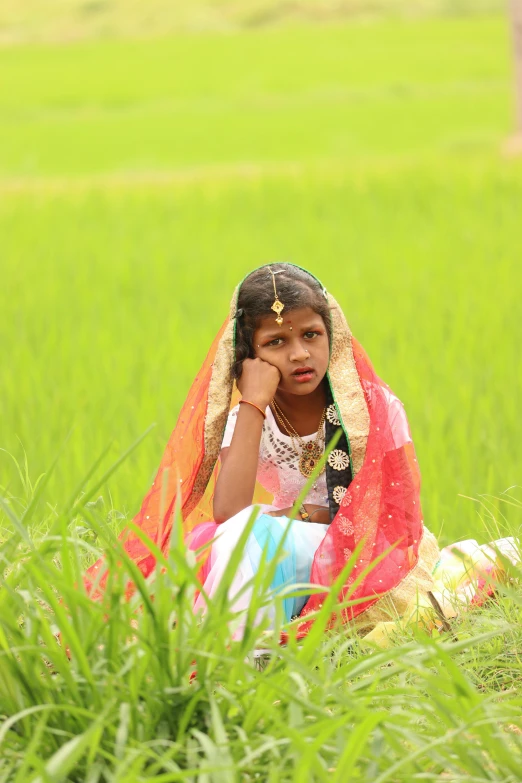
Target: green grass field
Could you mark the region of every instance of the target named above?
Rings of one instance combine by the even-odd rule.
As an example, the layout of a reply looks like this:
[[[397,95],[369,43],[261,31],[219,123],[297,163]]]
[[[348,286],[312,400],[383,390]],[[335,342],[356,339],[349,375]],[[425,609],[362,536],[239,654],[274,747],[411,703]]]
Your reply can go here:
[[[59,505],[104,447],[113,441],[115,455],[155,421],[156,430],[113,479],[106,491],[117,509],[132,515],[146,488],[191,381],[225,313],[234,285],[248,269],[272,259],[288,259],[314,270],[341,301],[354,330],[382,375],[406,404],[423,469],[425,520],[445,540],[481,533],[476,504],[458,497],[501,493],[521,480],[519,328],[522,165],[499,152],[510,130],[511,101],[508,38],[503,20],[485,19],[287,29],[222,36],[198,36],[147,42],[101,42],[74,46],[4,49],[0,53],[3,81],[0,103],[0,231],[2,238],[1,341],[5,358],[0,370],[3,409],[1,446],[19,459],[24,446],[33,478],[47,469],[71,428],[73,432],[48,490],[48,503]],[[2,455],[3,484],[14,496],[19,494],[15,467]]]
[[[249,269],[271,260],[288,260],[310,268],[336,296],[379,373],[405,403],[422,468],[424,520],[444,544],[461,537],[488,538],[520,530],[521,435],[521,312],[522,162],[503,153],[513,120],[509,35],[503,17],[291,27],[141,40],[109,40],[0,49],[0,405],[0,486],[8,502],[0,519],[3,563],[9,567],[0,594],[0,716],[21,715],[0,725],[0,781],[192,781],[196,783],[431,780],[517,782],[522,758],[520,737],[521,595],[508,589],[489,610],[470,615],[458,626],[458,643],[406,638],[404,647],[366,657],[357,640],[338,636],[323,645],[315,638],[275,659],[262,676],[244,662],[255,643],[255,632],[238,648],[229,645],[226,597],[202,628],[190,618],[191,580],[172,559],[151,605],[146,588],[131,607],[118,600],[96,607],[74,590],[92,542],[84,527],[131,518],[150,482],[187,391],[226,312],[234,286]],[[103,449],[113,444],[95,476],[100,476],[153,422],[158,425],[98,491],[93,477],[84,490],[104,499],[76,513],[69,499]],[[47,471],[60,450],[58,462],[41,495],[20,523],[39,475]],[[141,600],[145,605],[135,636],[129,634],[129,619]],[[22,464],[26,452],[29,476],[20,476],[10,454]],[[49,529],[53,535],[34,550],[33,545]],[[64,646],[53,644],[59,630]]]

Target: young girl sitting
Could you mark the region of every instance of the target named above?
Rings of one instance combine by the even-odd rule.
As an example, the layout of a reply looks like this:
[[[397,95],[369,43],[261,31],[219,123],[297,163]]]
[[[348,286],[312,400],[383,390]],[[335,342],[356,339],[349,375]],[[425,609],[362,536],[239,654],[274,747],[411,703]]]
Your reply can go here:
[[[215,592],[232,553],[254,510],[257,515],[230,590],[238,612],[248,607],[250,592],[242,589],[256,574],[264,548],[273,553],[284,534],[284,558],[277,565],[271,588],[303,583],[330,587],[357,549],[357,558],[338,597],[349,595],[352,605],[340,611],[341,620],[369,629],[391,617],[409,617],[420,606],[449,616],[455,613],[455,587],[467,600],[478,600],[495,564],[496,552],[467,541],[459,548],[471,557],[467,566],[448,549],[441,554],[433,536],[423,524],[419,494],[420,476],[403,404],[377,376],[362,348],[353,338],[339,305],[313,275],[291,264],[271,264],[250,273],[235,291],[230,313],[192,387],[168,445],[155,480],[135,521],[164,551],[168,548],[173,515],[181,512],[190,548],[196,549],[213,540],[201,573],[203,588],[194,608],[201,612]],[[300,632],[304,635],[310,626],[307,616],[322,605],[321,593],[307,597],[284,599],[285,620],[301,616]],[[125,547],[146,576],[154,569],[155,558],[136,534],[125,534]],[[292,509],[333,437],[339,438],[292,520]],[[261,487],[273,502],[259,503]],[[91,579],[102,566],[99,562],[89,570]],[[451,596],[445,580],[451,571]]]

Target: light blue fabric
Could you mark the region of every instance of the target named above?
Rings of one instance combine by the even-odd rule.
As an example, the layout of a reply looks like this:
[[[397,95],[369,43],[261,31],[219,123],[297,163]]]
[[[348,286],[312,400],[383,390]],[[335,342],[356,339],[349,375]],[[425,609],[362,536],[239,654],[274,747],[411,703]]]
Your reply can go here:
[[[309,524],[296,520],[291,520],[287,517],[274,517],[262,513],[255,522],[252,533],[246,546],[245,553],[251,560],[254,573],[259,566],[260,558],[260,551],[267,549],[267,562],[273,560],[286,528],[290,526],[283,547],[283,552],[287,555],[277,564],[271,587],[275,592],[279,592],[283,587],[299,583],[305,583],[310,581],[310,574],[317,543],[316,536],[313,541],[308,534],[312,532]],[[307,596],[284,598],[283,605],[286,622],[300,613],[307,601]]]

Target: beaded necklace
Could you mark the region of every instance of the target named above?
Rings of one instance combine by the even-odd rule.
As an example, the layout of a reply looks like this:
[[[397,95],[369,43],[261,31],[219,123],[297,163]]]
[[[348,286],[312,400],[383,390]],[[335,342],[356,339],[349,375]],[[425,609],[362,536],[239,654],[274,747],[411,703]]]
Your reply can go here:
[[[292,446],[299,459],[299,469],[301,473],[305,478],[309,478],[313,472],[324,450],[324,438],[323,427],[326,416],[326,408],[323,410],[319,424],[317,434],[314,441],[305,442],[295,429],[277,404],[274,398],[271,403],[271,405],[275,416],[279,424],[287,433],[291,440]],[[324,465],[321,472],[321,474],[324,470]]]

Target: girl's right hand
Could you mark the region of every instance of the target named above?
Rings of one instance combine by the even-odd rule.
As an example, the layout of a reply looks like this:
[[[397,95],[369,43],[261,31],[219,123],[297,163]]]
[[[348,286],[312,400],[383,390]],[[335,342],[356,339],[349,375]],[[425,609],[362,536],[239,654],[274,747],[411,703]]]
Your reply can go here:
[[[254,403],[264,410],[270,403],[273,398],[281,380],[281,375],[278,369],[269,363],[259,358],[253,359],[244,359],[242,367],[242,373],[240,378],[237,382],[237,386],[244,399]]]

